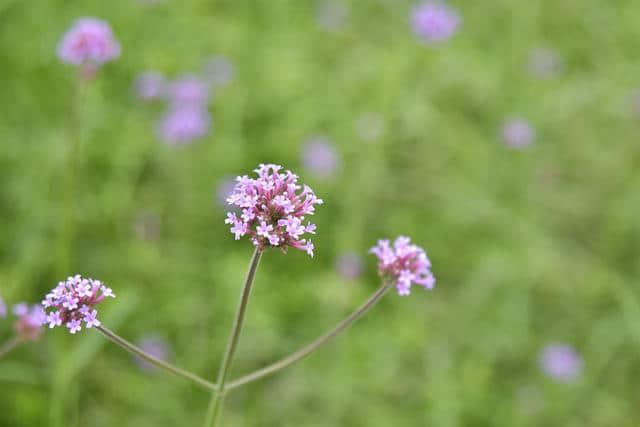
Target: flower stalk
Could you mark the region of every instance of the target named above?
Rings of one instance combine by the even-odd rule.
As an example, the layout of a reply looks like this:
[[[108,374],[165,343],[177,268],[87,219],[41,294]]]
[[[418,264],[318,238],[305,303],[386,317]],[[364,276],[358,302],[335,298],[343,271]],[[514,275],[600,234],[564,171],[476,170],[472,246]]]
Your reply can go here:
[[[301,349],[277,362],[259,370],[230,382],[225,388],[225,390],[230,390],[265,377],[289,366],[304,358],[317,350],[351,325],[360,318],[380,300],[386,293],[391,288],[391,284],[385,283],[373,294],[356,310],[331,330]]]
[[[211,391],[216,391],[218,386],[190,372],[184,370],[168,363],[149,354],[133,344],[127,341],[102,325],[94,327],[107,338],[127,351],[159,368],[163,369],[175,375],[182,377],[195,383]]]
[[[249,268],[246,277],[235,319],[224,356],[220,366],[218,377],[218,391],[213,393],[209,406],[205,423],[205,427],[214,427],[218,425],[220,419],[226,391],[226,381],[230,371],[241,333],[251,291],[255,276],[262,253],[260,248],[256,247],[252,256]]]

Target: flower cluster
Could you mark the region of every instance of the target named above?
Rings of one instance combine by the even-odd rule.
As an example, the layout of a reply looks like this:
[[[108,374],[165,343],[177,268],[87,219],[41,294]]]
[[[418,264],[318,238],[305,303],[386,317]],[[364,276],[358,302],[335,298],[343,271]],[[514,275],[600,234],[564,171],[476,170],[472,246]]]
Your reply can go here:
[[[120,55],[120,45],[115,39],[108,23],[99,19],[91,18],[81,18],[76,21],[63,37],[58,46],[58,55],[61,60],[70,64],[96,67],[117,57]]]
[[[380,275],[393,281],[399,295],[409,295],[412,283],[423,286],[428,289],[432,289],[435,284],[435,278],[430,270],[431,264],[424,250],[416,245],[410,244],[410,237],[399,236],[395,241],[391,247],[389,240],[379,240],[377,245],[369,250],[378,257],[378,268]]]
[[[97,311],[93,307],[100,303],[107,297],[116,298],[111,289],[105,286],[100,281],[82,277],[79,275],[75,275],[58,284],[45,298],[42,302],[42,306],[46,308],[54,308],[55,310],[48,313],[46,320],[49,324],[50,328],[63,325],[69,329],[70,333],[74,334],[81,330],[82,321],[86,327],[100,326],[100,322],[97,318]]]
[[[21,341],[34,341],[38,339],[42,332],[42,326],[46,321],[46,315],[41,306],[37,304],[30,306],[25,303],[18,303],[13,308],[13,313],[17,318],[14,327],[16,335]]]
[[[504,144],[511,148],[523,148],[533,143],[536,137],[536,132],[534,128],[526,119],[519,117],[515,117],[507,120],[504,124],[502,130],[502,140]]]
[[[575,379],[580,375],[582,368],[582,360],[579,354],[569,345],[562,343],[554,343],[546,346],[541,353],[540,358],[541,369],[550,377],[561,382],[569,382]]]
[[[232,225],[231,230],[237,240],[246,235],[250,236],[251,240],[258,248],[263,249],[268,246],[279,247],[284,251],[289,247],[305,251],[312,257],[314,246],[310,239],[300,237],[306,233],[315,234],[316,225],[311,223],[303,224],[306,215],[313,215],[315,211],[315,206],[323,203],[322,199],[317,198],[311,188],[305,185],[301,186],[297,184],[298,177],[290,171],[280,172],[283,168],[273,164],[261,164],[255,171],[258,175],[258,179],[252,179],[247,176],[237,177],[235,187],[231,195],[227,199],[228,205],[234,205],[241,210],[240,216],[235,212],[228,212],[225,223]]]
[[[456,11],[447,5],[438,2],[428,1],[412,10],[410,19],[413,30],[423,41],[430,43],[437,43],[448,39],[454,35],[460,23],[460,17]]]

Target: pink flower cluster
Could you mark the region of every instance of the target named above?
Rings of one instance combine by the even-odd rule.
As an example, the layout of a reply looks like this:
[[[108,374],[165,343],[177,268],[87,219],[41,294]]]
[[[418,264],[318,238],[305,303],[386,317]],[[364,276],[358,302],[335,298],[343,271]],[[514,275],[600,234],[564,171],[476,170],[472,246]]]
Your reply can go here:
[[[399,295],[409,295],[412,283],[423,286],[427,289],[432,289],[435,284],[435,278],[430,270],[431,264],[424,250],[418,246],[410,243],[410,237],[399,236],[395,241],[391,247],[389,240],[379,240],[377,245],[370,249],[370,252],[377,256],[379,274],[386,279],[392,280],[395,285]]]
[[[42,302],[42,306],[46,308],[54,308],[55,310],[48,313],[46,320],[49,324],[50,328],[63,325],[67,327],[72,335],[81,330],[81,325],[83,321],[86,327],[100,326],[100,322],[97,318],[97,310],[93,309],[95,305],[99,304],[107,297],[116,298],[111,289],[105,286],[100,281],[82,277],[79,275],[75,275],[58,284],[45,298]]]
[[[82,65],[97,66],[120,56],[120,45],[115,39],[108,23],[99,19],[91,18],[82,18],[75,21],[73,25],[63,37],[58,46],[58,55],[61,60],[68,63],[76,65]]]
[[[287,170],[281,173],[282,166],[271,164],[261,164],[255,171],[258,175],[257,180],[247,176],[237,177],[235,188],[227,200],[228,204],[237,206],[241,211],[240,217],[236,212],[228,212],[225,223],[232,225],[231,230],[237,240],[246,235],[250,236],[251,240],[258,248],[263,249],[269,246],[280,247],[284,252],[289,247],[305,251],[312,257],[314,246],[309,238],[301,238],[304,233],[315,234],[316,225],[309,222],[304,226],[305,215],[313,215],[315,211],[314,205],[319,205],[323,203],[307,185],[301,186],[297,184],[298,176]]]
[[[46,314],[40,305],[37,304],[30,306],[25,303],[18,303],[13,308],[13,313],[17,318],[14,327],[17,338],[24,341],[34,341],[38,339],[42,332],[42,326],[46,321]]]

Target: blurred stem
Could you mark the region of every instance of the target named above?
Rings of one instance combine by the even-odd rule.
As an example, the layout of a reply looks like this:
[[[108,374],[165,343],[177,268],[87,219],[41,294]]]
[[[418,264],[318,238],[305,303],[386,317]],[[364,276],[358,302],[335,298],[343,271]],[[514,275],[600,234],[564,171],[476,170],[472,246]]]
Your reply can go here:
[[[64,189],[64,202],[60,238],[60,245],[58,266],[61,276],[68,275],[72,263],[75,235],[78,185],[79,175],[79,156],[81,140],[82,126],[82,106],[86,82],[79,71],[74,83],[69,130],[69,137],[66,149],[65,169],[66,173]]]
[[[266,367],[228,383],[224,390],[229,390],[257,380],[287,367],[302,359],[321,347],[360,318],[382,298],[387,291],[391,288],[391,284],[384,284],[355,311],[352,314],[342,321],[334,328],[306,346],[287,357]]]
[[[1,345],[0,346],[0,358],[2,357],[14,349],[20,344],[23,342],[22,340],[17,337],[13,337]]]
[[[209,390],[213,391],[217,390],[216,385],[205,380],[194,374],[172,365],[145,352],[143,350],[129,342],[103,326],[96,326],[96,329],[100,332],[107,338],[126,350],[127,351],[159,368],[163,369],[175,375],[180,376],[193,382]]]
[[[228,342],[226,351],[219,369],[218,380],[218,392],[213,393],[209,406],[205,423],[205,427],[214,427],[218,425],[220,420],[225,394],[225,386],[226,380],[230,371],[244,321],[246,311],[253,283],[262,253],[262,252],[257,246],[254,251],[246,277],[235,319]]]

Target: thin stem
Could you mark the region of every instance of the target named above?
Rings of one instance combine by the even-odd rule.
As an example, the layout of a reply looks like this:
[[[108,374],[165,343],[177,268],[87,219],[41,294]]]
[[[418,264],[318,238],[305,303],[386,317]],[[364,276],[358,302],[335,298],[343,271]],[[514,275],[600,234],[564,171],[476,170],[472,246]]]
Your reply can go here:
[[[301,349],[287,357],[264,368],[230,382],[224,389],[230,390],[243,385],[254,381],[283,369],[304,358],[325,344],[360,318],[372,307],[379,301],[390,288],[391,284],[383,284],[376,292],[355,311],[331,330]]]
[[[213,394],[209,406],[205,423],[205,427],[213,426],[214,427],[218,425],[220,418],[225,395],[225,384],[233,361],[243,324],[252,286],[262,253],[260,249],[256,247],[252,257],[243,288],[241,298],[229,339],[226,351],[220,366],[218,377],[218,392]]]
[[[189,380],[209,390],[213,391],[217,390],[217,386],[214,384],[194,374],[172,365],[145,352],[141,349],[129,342],[103,326],[98,326],[95,328],[107,338],[123,348],[127,351],[137,356],[154,365],[171,373]]]
[[[13,337],[1,345],[0,346],[0,357],[2,357],[14,349],[20,344],[24,341],[22,340],[17,337]]]

